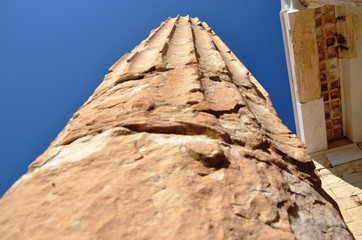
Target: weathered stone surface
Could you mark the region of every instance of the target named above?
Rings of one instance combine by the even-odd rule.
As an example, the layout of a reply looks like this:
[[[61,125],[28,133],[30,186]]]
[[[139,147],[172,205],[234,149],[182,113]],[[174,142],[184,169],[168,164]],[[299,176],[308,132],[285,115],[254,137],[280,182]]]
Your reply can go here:
[[[299,1],[305,6],[313,8],[320,7],[326,5],[339,5],[344,6],[342,5],[353,6],[362,6],[362,1],[360,0],[296,0]]]
[[[322,190],[312,162],[299,139],[286,128],[276,114],[266,92],[236,57],[205,23],[200,22],[197,18],[177,17],[166,21],[130,53],[125,55],[111,68],[104,81],[86,103],[77,111],[64,129],[46,151],[31,164],[27,173],[0,199],[0,236],[4,239],[333,239],[353,239],[330,197]]]
[[[291,7],[291,2],[293,2],[293,7],[298,9],[307,8],[305,7],[312,8],[316,8],[328,5],[343,6],[362,6],[362,1],[360,0],[281,0],[282,8],[284,8],[284,6],[290,6],[287,8]]]
[[[314,9],[307,9],[307,10],[299,12],[295,15],[296,20],[293,29],[293,47],[295,66],[297,89],[298,93],[296,96],[299,103],[305,103],[321,98],[321,88],[319,66],[319,55],[316,34],[316,30],[314,18]]]

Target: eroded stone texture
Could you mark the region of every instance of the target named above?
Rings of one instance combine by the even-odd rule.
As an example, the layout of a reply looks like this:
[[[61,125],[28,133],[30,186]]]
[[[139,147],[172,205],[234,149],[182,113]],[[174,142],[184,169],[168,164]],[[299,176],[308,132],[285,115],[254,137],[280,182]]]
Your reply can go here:
[[[342,5],[351,6],[362,6],[362,1],[360,0],[298,0],[305,6],[314,8],[319,7],[326,5],[339,5],[344,6]]]
[[[302,6],[300,7],[316,8],[321,7],[326,5],[345,6],[362,6],[362,1],[360,0],[281,0],[282,6],[282,7],[288,5],[289,7],[292,1],[295,8],[296,7]]]
[[[46,151],[31,164],[28,171],[5,195],[0,201],[0,236],[5,239],[352,239],[333,201],[322,189],[313,164],[299,139],[286,128],[276,114],[266,92],[237,58],[206,24],[187,16],[168,19],[145,40],[130,53],[125,55],[111,68],[104,81],[86,103],[77,111],[64,129]]]

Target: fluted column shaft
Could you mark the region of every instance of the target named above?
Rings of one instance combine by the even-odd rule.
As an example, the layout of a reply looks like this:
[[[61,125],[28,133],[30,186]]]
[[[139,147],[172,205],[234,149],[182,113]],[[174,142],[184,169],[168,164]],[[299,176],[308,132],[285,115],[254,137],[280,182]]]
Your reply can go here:
[[[83,106],[75,113],[66,126],[45,152],[32,163],[28,171],[6,194],[0,202],[0,235],[6,239],[58,239],[60,235],[70,239],[293,239],[352,238],[331,198],[322,190],[312,162],[300,140],[284,126],[273,108],[268,94],[253,76],[207,24],[196,18],[178,16],[165,21],[131,52],[125,55],[111,67],[103,82]]]

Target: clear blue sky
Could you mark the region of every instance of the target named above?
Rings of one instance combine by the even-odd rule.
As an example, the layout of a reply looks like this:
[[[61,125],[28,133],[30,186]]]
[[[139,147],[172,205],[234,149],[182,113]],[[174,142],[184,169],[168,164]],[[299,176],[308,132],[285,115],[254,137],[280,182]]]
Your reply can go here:
[[[27,170],[27,166],[39,155],[43,152],[62,129],[75,111],[83,104],[101,82],[109,67],[124,54],[130,51],[167,17],[174,17],[178,14],[185,15],[189,14],[207,22],[247,67],[271,95],[274,106],[285,124],[293,131],[295,130],[283,43],[279,17],[280,1],[276,0],[152,0],[64,0],[60,1],[48,0],[0,0],[0,124],[1,128],[0,143],[0,197]]]

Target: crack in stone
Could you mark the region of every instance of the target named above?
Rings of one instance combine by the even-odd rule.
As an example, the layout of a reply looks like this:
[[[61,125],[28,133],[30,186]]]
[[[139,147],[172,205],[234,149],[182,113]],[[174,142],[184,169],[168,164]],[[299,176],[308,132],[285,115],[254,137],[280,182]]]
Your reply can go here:
[[[209,109],[205,109],[199,110],[199,112],[203,112],[208,113],[213,115],[217,118],[219,118],[223,115],[228,114],[237,114],[241,108],[245,107],[245,105],[243,104],[239,104],[238,102],[232,109],[224,110],[214,110],[210,108]]]
[[[143,132],[163,134],[191,135],[204,135],[209,137],[213,139],[219,139],[224,141],[227,143],[232,143],[230,136],[225,132],[220,131],[216,129],[213,129],[207,126],[186,122],[168,122],[166,125],[164,124],[137,123],[122,124],[118,125],[124,127],[136,132]]]

